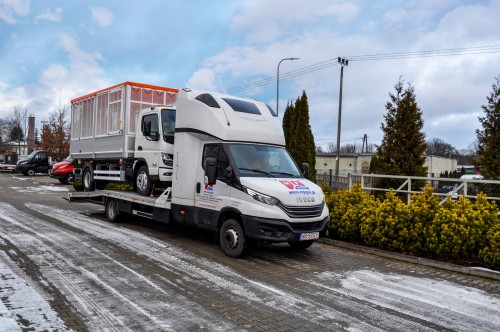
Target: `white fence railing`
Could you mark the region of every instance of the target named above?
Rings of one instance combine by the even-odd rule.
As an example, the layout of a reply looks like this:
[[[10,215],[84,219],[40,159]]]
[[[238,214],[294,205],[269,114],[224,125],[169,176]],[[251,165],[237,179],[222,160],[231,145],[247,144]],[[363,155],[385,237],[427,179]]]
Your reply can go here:
[[[455,199],[461,196],[468,198],[476,198],[479,192],[484,192],[488,194],[487,199],[490,200],[500,201],[500,181],[496,180],[477,180],[467,179],[445,178],[406,176],[369,174],[348,174],[348,176],[330,177],[327,179],[320,174],[317,178],[317,183],[328,183],[333,190],[346,189],[351,189],[354,183],[360,183],[363,191],[370,192],[377,191],[386,192],[392,190],[397,193],[406,194],[408,204],[412,193],[421,193],[425,184],[431,184],[435,189],[434,194],[442,197],[440,204],[444,203],[448,197]],[[401,184],[396,188],[386,188],[378,186],[382,179],[396,180],[400,180]]]

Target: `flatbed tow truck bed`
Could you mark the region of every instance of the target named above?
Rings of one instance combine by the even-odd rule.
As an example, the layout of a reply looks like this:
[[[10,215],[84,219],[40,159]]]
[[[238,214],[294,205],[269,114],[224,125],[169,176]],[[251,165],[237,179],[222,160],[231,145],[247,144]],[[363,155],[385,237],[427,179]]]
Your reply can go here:
[[[169,222],[169,213],[171,206],[171,202],[170,198],[171,188],[167,188],[160,196],[142,196],[132,191],[100,190],[85,192],[71,192],[64,198],[70,202],[88,202],[106,206],[105,212],[109,220],[111,220],[108,209],[113,208],[109,202],[116,202],[116,208],[118,213],[126,213],[140,216],[164,222]]]

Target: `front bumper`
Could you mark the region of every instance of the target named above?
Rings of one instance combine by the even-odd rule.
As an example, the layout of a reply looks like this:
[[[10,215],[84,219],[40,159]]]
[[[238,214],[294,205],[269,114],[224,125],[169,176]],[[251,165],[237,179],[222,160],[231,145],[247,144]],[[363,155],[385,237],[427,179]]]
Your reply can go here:
[[[328,216],[321,220],[314,222],[290,223],[284,220],[272,219],[266,219],[243,215],[242,219],[246,237],[252,239],[268,242],[280,242],[299,241],[300,234],[304,233],[319,232],[320,237],[326,237],[327,227],[330,217]]]
[[[52,173],[51,171],[50,176],[51,178],[58,179],[64,179],[72,172],[58,173]]]

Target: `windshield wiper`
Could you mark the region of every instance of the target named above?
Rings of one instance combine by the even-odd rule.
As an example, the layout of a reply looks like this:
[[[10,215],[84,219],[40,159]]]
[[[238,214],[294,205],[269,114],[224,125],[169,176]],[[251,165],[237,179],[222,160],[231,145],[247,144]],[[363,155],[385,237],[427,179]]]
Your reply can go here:
[[[278,174],[287,176],[295,178],[298,178],[299,176],[289,173],[283,172],[279,172],[271,171],[270,173]]]
[[[271,174],[267,172],[260,170],[256,169],[242,168],[238,168],[241,170],[252,171],[258,173],[264,174],[268,176],[269,177],[273,177],[273,178],[275,177]]]

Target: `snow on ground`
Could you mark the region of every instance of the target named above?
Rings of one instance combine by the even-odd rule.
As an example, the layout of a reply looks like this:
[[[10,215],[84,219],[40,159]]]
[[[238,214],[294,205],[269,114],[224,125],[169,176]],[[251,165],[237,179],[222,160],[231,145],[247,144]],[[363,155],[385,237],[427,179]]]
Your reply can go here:
[[[0,251],[0,332],[10,332],[26,330],[41,331],[52,331],[56,330],[63,331],[68,331],[63,322],[58,317],[47,302],[29,283],[29,278],[25,277],[23,272],[17,268],[15,264],[7,264],[11,260],[5,253]],[[17,321],[22,319],[27,324],[22,327],[18,325]]]
[[[315,322],[343,322],[358,330],[371,330],[375,328],[370,322],[379,322],[380,326],[400,326],[405,329],[424,330],[422,326],[415,321],[406,320],[406,316],[414,317],[441,326],[444,321],[446,327],[459,330],[465,330],[479,326],[484,330],[500,328],[500,297],[490,296],[479,290],[444,281],[398,275],[389,275],[374,271],[354,271],[346,275],[338,275],[328,272],[314,276],[308,280],[304,280],[304,293],[297,293],[293,290],[275,286],[247,278],[225,266],[193,255],[178,248],[136,232],[78,214],[70,210],[57,209],[37,204],[28,204],[26,206],[36,211],[53,216],[63,222],[69,224],[95,236],[147,257],[169,271],[174,270],[195,282],[208,284],[208,287],[218,289],[237,301],[246,301],[250,304],[255,303]],[[363,312],[366,319],[358,319],[344,313],[348,310]],[[314,291],[318,297],[327,299],[326,304],[310,298],[306,294]],[[379,308],[388,308],[395,311],[394,315],[381,315]],[[333,310],[332,306],[338,306],[341,310]],[[325,292],[325,288],[330,288],[331,292]]]
[[[488,294],[480,290],[437,279],[420,278],[416,276],[384,273],[374,270],[360,270],[343,273],[331,272],[309,273],[300,280],[292,273],[281,283],[270,283],[247,277],[226,266],[190,253],[168,242],[158,240],[135,231],[83,215],[75,211],[26,202],[25,207],[56,219],[72,227],[67,229],[37,218],[4,203],[0,203],[0,221],[4,233],[0,233],[0,244],[3,238],[14,244],[34,261],[44,279],[53,283],[88,320],[91,327],[97,330],[157,329],[168,330],[205,329],[231,332],[234,327],[185,295],[187,288],[204,292],[214,292],[243,306],[260,308],[265,311],[276,310],[332,330],[368,331],[387,330],[423,331],[436,329],[500,331],[500,297]],[[0,276],[6,275],[15,277],[2,277],[0,281],[0,293],[6,289],[16,290],[9,296],[9,301],[30,297],[37,290],[30,287],[28,282],[2,264],[9,257],[4,254],[0,259]],[[60,324],[39,294],[39,301],[34,301],[33,308],[41,307],[43,312],[48,312],[46,321],[41,320],[23,303],[17,306],[21,315],[30,317],[29,322]],[[143,266],[132,261],[123,261],[109,250],[111,246],[122,252],[144,257],[144,263],[151,262],[164,273],[152,275],[145,274]],[[0,326],[14,326],[16,313],[4,303],[0,308]],[[300,283],[302,287],[289,287],[286,282],[288,278]]]
[[[58,187],[51,185],[41,185],[43,186],[31,187],[9,187],[12,189],[22,193],[51,193],[68,192],[69,190],[68,188],[64,187]]]
[[[500,327],[500,297],[488,294],[475,288],[462,286],[443,280],[430,279],[396,274],[386,274],[373,270],[362,270],[358,271],[352,271],[346,274],[340,274],[333,272],[322,272],[309,281],[318,285],[325,290],[331,289],[344,295],[365,301],[374,305],[430,321],[439,322],[449,328],[460,330],[468,330],[474,326],[483,326],[479,330],[494,331]]]

